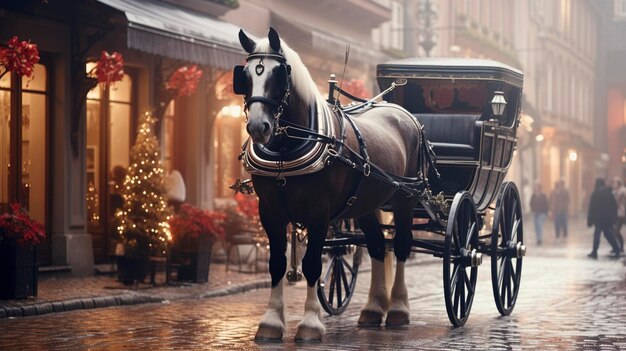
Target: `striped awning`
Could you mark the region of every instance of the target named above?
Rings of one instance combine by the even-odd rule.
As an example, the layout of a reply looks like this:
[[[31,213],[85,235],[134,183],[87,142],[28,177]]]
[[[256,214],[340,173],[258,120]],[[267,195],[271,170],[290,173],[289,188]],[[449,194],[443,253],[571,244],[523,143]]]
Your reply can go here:
[[[124,13],[128,22],[127,33],[127,47],[145,52],[204,65],[210,65],[224,69],[229,69],[244,60],[245,54],[239,43],[237,34],[240,29],[236,26],[218,19],[209,17],[165,3],[152,0],[96,0],[99,2]]]

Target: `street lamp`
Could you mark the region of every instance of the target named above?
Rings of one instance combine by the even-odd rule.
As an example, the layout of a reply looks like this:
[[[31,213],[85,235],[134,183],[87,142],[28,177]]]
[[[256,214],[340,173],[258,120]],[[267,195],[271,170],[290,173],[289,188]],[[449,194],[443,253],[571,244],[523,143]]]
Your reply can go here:
[[[435,40],[435,35],[433,26],[438,17],[435,6],[431,0],[421,0],[419,6],[419,11],[417,17],[417,21],[420,39],[419,44],[423,49],[427,57],[430,57],[430,52],[435,45],[437,44]]]
[[[495,91],[493,97],[491,101],[491,106],[493,114],[496,118],[498,118],[502,116],[506,107],[507,103],[505,99],[502,91]]]

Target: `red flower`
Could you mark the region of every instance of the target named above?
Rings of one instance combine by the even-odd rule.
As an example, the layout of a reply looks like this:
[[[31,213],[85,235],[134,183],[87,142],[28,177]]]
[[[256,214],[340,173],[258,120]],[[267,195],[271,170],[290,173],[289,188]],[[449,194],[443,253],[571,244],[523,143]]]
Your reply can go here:
[[[36,44],[32,44],[29,42],[18,40],[17,36],[13,36],[7,43],[7,48],[0,49],[0,64],[4,66],[5,72],[12,71],[21,76],[31,77],[34,71],[34,65],[39,62],[40,59],[38,50]]]
[[[12,213],[6,213],[0,216],[0,238],[5,239],[14,239],[20,246],[29,246],[36,245],[44,241],[45,241],[46,235],[43,229],[42,225],[31,219],[26,211],[22,209],[19,203],[15,203],[11,205]]]
[[[189,67],[185,66],[181,67],[174,72],[170,77],[168,81],[164,87],[168,90],[173,90],[179,96],[189,96],[195,92],[197,88],[200,79],[202,75],[202,70],[198,69],[196,65],[193,65]]]
[[[94,72],[98,82],[107,85],[111,85],[111,84],[122,80],[124,75],[124,69],[123,71],[124,61],[122,56],[119,52],[114,52],[110,54],[106,51],[102,51],[101,54],[100,60],[96,63],[96,67],[94,68]]]
[[[202,235],[207,235],[212,236],[214,240],[224,240],[224,233],[223,222],[226,217],[224,213],[217,211],[212,211],[202,210],[187,204],[183,204],[180,208],[179,212],[171,218],[169,222],[170,228],[173,238],[180,238],[187,235],[196,238]]]
[[[237,207],[240,212],[249,218],[253,218],[259,216],[259,206],[258,197],[253,195],[247,195],[240,193],[235,194],[235,199],[237,203]]]

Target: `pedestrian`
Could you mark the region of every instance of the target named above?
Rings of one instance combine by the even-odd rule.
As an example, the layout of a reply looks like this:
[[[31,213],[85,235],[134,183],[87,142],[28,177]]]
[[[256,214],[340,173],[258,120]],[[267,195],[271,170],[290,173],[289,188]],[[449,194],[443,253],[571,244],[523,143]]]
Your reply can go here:
[[[613,248],[613,257],[619,257],[619,246],[613,234],[613,230],[617,217],[617,204],[610,188],[605,185],[605,180],[599,177],[596,181],[595,188],[591,195],[589,206],[587,227],[595,226],[592,252],[587,256],[596,260],[599,245],[601,232]]]
[[[614,231],[616,239],[618,240],[621,252],[624,252],[624,240],[621,232],[621,228],[626,222],[626,187],[620,178],[621,177],[615,177],[613,181],[613,194],[616,200],[617,204],[617,219]]]
[[[556,240],[559,241],[560,235],[562,233],[563,240],[567,238],[568,230],[568,211],[570,198],[569,195],[569,191],[565,187],[565,182],[561,179],[555,183],[555,188],[552,193],[550,201],[554,217]]]
[[[542,191],[542,187],[540,183],[536,183],[534,187],[534,191],[531,197],[530,204],[531,211],[533,212],[534,218],[535,231],[537,240],[537,245],[541,245],[543,240],[543,226],[548,214],[549,206],[547,195]]]

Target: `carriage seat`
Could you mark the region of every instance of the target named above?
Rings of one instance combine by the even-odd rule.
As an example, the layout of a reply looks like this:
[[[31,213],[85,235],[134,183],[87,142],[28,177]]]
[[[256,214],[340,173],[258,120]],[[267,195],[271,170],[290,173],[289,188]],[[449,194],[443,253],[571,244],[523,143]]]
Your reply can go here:
[[[431,143],[438,159],[456,159],[473,160],[477,159],[479,146],[482,121],[479,121],[480,115],[476,114],[413,114],[424,127],[426,137]]]

